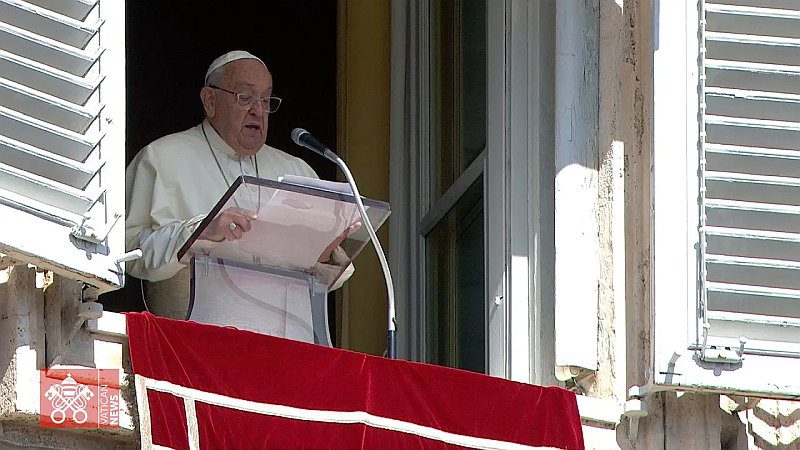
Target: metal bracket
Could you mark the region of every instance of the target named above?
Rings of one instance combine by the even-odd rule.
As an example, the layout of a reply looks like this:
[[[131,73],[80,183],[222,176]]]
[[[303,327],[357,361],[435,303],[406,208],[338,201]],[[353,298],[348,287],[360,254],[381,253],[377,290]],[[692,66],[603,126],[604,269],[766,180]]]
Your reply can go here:
[[[738,339],[740,344],[738,350],[727,346],[708,345],[708,336],[710,328],[710,324],[704,322],[703,327],[703,344],[701,349],[700,358],[703,362],[716,363],[736,364],[744,360],[744,351],[747,340],[746,336],[742,336]]]
[[[210,256],[205,253],[195,253],[192,258],[196,273],[199,272],[200,275],[205,277],[209,276],[210,266]]]
[[[96,295],[94,294],[87,298],[86,291],[92,287],[83,282],[80,293],[77,316],[76,320],[73,324],[72,328],[70,328],[58,355],[57,354],[50,364],[50,366],[60,365],[69,348],[80,330],[87,321],[99,319],[103,314],[103,305],[96,301]]]
[[[643,398],[647,393],[641,386],[632,386],[629,390],[629,400],[625,401],[623,415],[629,419],[629,425],[628,436],[630,441],[636,441],[638,437],[639,420],[648,415],[648,404]]]
[[[84,219],[80,224],[73,227],[71,233],[75,238],[99,245],[103,243],[107,238],[111,230],[118,222],[123,215],[119,213],[115,213],[110,221],[106,223],[104,227],[99,230],[95,230],[93,226],[87,225],[88,217],[84,215]]]

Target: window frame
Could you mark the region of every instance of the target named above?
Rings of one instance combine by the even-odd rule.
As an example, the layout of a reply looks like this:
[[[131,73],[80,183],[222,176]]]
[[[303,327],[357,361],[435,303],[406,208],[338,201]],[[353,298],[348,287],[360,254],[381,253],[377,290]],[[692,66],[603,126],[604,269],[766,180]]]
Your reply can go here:
[[[552,143],[554,136],[552,125],[552,93],[545,89],[553,83],[551,59],[554,44],[546,39],[553,33],[552,22],[553,6],[545,2],[522,0],[489,0],[487,4],[487,141],[484,166],[480,170],[484,178],[485,262],[487,369],[489,375],[537,384],[554,384],[552,265],[554,251],[547,237],[552,235],[553,209],[547,196],[552,194]],[[392,82],[390,196],[393,209],[390,225],[390,262],[396,277],[400,357],[424,361],[424,265],[424,249],[420,226],[429,201],[423,178],[429,171],[423,160],[429,152],[430,125],[428,68],[430,43],[426,2],[393,1],[392,32]]]

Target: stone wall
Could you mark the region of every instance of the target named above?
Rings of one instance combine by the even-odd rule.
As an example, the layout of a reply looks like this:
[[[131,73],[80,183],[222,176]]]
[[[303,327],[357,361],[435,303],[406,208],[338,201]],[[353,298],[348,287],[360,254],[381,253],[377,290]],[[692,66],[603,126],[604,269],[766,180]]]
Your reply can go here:
[[[39,369],[61,366],[80,366],[92,368],[122,369],[127,359],[124,332],[124,320],[121,316],[109,313],[99,320],[84,322],[78,327],[78,309],[83,291],[84,302],[92,300],[92,291],[83,289],[80,284],[25,265],[12,265],[0,270],[0,450],[22,448],[45,449],[120,449],[137,448],[132,422],[125,403],[121,404],[120,428],[98,430],[86,430],[44,429],[39,427],[40,396]]]
[[[620,404],[625,401],[625,388],[648,382],[651,355],[650,252],[650,188],[652,140],[652,42],[652,2],[640,0],[600,0],[599,91],[600,97],[598,203],[599,207],[601,271],[599,298],[599,336],[600,366],[595,375],[579,381],[585,394],[616,401]],[[800,402],[722,396],[715,394],[669,392],[658,392],[645,396],[649,415],[639,420],[636,438],[631,438],[631,422],[625,418],[615,427],[585,419],[586,446],[590,449],[622,448],[627,449],[800,449]],[[620,329],[615,314],[625,314],[625,326]],[[618,201],[623,203],[623,222],[619,223]],[[618,274],[619,264],[624,266],[624,279],[621,283]],[[624,333],[625,345],[619,346],[619,333]],[[622,240],[618,235],[620,225],[624,227]],[[621,193],[618,180],[623,179]],[[624,308],[616,305],[624,300]]]

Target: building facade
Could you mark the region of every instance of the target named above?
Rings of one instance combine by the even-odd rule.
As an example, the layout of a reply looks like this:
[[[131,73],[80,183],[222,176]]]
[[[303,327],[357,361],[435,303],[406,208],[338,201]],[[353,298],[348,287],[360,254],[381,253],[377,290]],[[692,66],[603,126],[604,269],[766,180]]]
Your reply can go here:
[[[378,1],[340,0],[338,4],[338,150],[350,163],[365,195],[391,201],[393,213],[385,238],[396,283],[400,357],[471,370],[526,383],[561,386],[577,392],[587,448],[800,448],[798,397],[800,266],[797,188],[800,184],[800,7],[795,0],[702,0],[698,2],[625,0]],[[103,435],[45,435],[31,421],[39,388],[25,381],[29,374],[56,363],[121,367],[124,350],[124,333],[111,312],[92,320],[90,299],[124,283],[121,220],[125,114],[124,45],[124,9],[110,1],[68,1],[75,7],[56,11],[36,1],[2,0],[0,59],[0,217],[0,249],[4,254],[0,333],[7,334],[1,443],[69,447],[72,438],[133,445],[131,430]],[[381,276],[365,251],[355,277],[340,299],[337,315],[341,346],[380,354],[384,344]],[[65,23],[71,34],[46,35]]]

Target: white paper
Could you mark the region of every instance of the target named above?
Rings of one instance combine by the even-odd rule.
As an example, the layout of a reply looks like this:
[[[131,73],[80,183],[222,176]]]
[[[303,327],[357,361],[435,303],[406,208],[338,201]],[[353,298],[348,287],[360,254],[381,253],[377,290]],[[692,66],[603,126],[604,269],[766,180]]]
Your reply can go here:
[[[285,191],[279,191],[260,209],[258,218],[251,222],[251,230],[238,241],[240,248],[245,249],[253,255],[261,255],[261,262],[275,266],[295,270],[307,270],[313,267],[326,247],[336,240],[351,225],[360,217],[356,206],[350,203]]]
[[[279,177],[279,181],[291,184],[308,187],[346,194],[353,195],[352,187],[347,182],[336,182],[288,174],[281,177]]]

